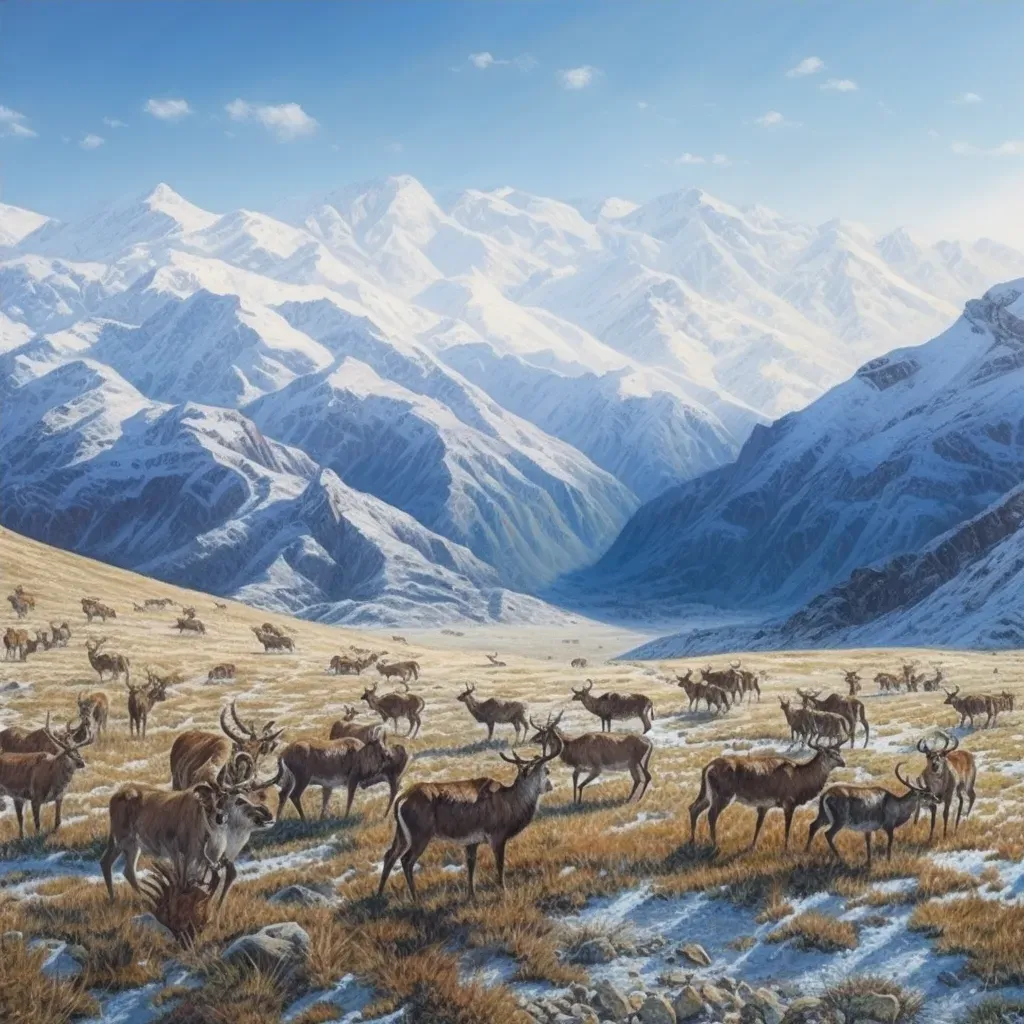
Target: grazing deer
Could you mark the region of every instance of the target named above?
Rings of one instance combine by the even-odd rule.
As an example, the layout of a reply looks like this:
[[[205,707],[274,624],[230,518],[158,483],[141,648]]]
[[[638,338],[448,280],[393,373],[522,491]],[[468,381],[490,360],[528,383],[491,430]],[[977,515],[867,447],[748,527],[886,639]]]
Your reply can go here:
[[[87,640],[85,644],[90,665],[97,673],[101,683],[105,672],[110,674],[114,682],[117,682],[123,673],[127,681],[130,685],[130,661],[125,655],[101,652],[100,648],[107,642],[108,638],[104,637],[96,641]]]
[[[57,749],[55,753],[0,753],[0,796],[8,796],[13,800],[19,831],[19,839],[24,839],[23,808],[26,801],[30,803],[36,834],[41,832],[40,816],[42,805],[53,802],[55,806],[54,832],[60,828],[63,798],[76,772],[86,767],[79,750],[94,741],[90,733],[80,742],[70,740],[71,725],[63,737],[46,730],[48,739]]]
[[[116,611],[95,598],[81,598],[81,606],[90,624],[94,618],[100,618],[104,623],[109,618],[117,619]]]
[[[263,645],[265,653],[278,650],[294,651],[295,645],[291,637],[275,632],[268,632],[265,628],[251,627],[259,642]]]
[[[940,689],[944,677],[941,667],[936,667],[934,675],[931,678],[922,680],[922,690],[926,692],[936,692]]]
[[[420,667],[416,661],[410,661],[396,662],[388,664],[378,661],[376,667],[380,675],[389,679],[396,675],[403,683],[411,679],[418,680]]]
[[[578,657],[571,660],[571,667],[575,669],[584,669],[587,667],[588,663],[587,659],[582,657]]]
[[[89,693],[82,693],[77,696],[77,704],[81,720],[91,720],[97,736],[102,735],[106,730],[109,714],[109,699],[106,693],[99,691]]]
[[[601,720],[602,731],[611,731],[613,720],[627,720],[635,717],[640,719],[643,725],[643,732],[647,733],[651,729],[654,712],[653,704],[649,697],[641,693],[623,694],[609,692],[596,697],[592,696],[593,681],[588,679],[583,688],[579,690],[572,688],[572,700],[581,702],[586,709]]]
[[[886,693],[899,691],[902,683],[902,677],[886,672],[880,672],[873,678],[880,692]]]
[[[275,721],[270,720],[257,730],[255,722],[245,724],[238,716],[236,702],[232,701],[229,707],[221,708],[220,723],[223,735],[199,730],[189,730],[178,735],[172,746],[170,754],[170,766],[173,790],[184,790],[201,781],[210,782],[225,765],[229,765],[228,782],[239,782],[237,755],[245,755],[254,773],[258,768],[261,759],[273,753],[284,730],[274,730]],[[229,711],[235,727],[228,722]]]
[[[202,635],[206,634],[205,625],[201,620],[192,616],[186,617],[178,617],[176,620],[176,626],[171,628],[178,628],[180,637],[186,631]]]
[[[144,600],[144,608],[148,609],[153,608],[163,609],[175,603],[173,599],[164,597],[166,598],[148,598]]]
[[[990,695],[991,715],[991,725],[997,724],[999,714],[1005,711],[1011,713],[1014,709],[1015,699],[1013,694],[1004,690],[998,694]]]
[[[790,699],[779,696],[780,705],[790,729],[790,748],[799,740],[806,745],[814,735],[814,725],[811,712],[803,707],[794,708]]]
[[[992,713],[991,698],[986,695],[979,695],[965,694],[961,697],[959,685],[952,692],[943,688],[946,698],[943,704],[950,705],[960,716],[959,727],[963,727],[969,719],[972,730],[974,726],[974,718],[982,714],[987,714],[985,728],[989,725],[992,719]]]
[[[66,647],[71,639],[72,633],[68,624],[66,621],[58,625],[53,622],[49,623],[52,632],[53,640],[55,646]]]
[[[810,760],[800,763],[777,754],[724,755],[714,759],[703,769],[699,794],[689,808],[691,830],[689,842],[694,843],[697,822],[703,811],[708,810],[708,822],[712,844],[717,846],[716,826],[719,815],[734,800],[757,809],[757,818],[750,849],[755,848],[767,811],[777,807],[783,809],[785,824],[785,845],[787,849],[795,809],[818,795],[824,787],[832,770],[846,766],[838,746],[821,745],[814,739],[809,744],[816,752]]]
[[[464,703],[471,715],[479,722],[487,726],[488,740],[493,738],[494,729],[497,724],[511,724],[515,732],[513,746],[521,742],[520,731],[522,729],[522,741],[525,741],[529,728],[526,715],[527,707],[524,703],[494,697],[481,701],[474,697],[475,685],[467,684],[466,689],[457,696],[457,700]]]
[[[740,662],[733,662],[728,669],[716,670],[709,665],[700,671],[703,682],[710,685],[717,686],[728,694],[731,702],[738,700],[742,690],[742,685],[739,672]]]
[[[562,742],[556,735],[547,754],[528,760],[502,752],[499,756],[516,767],[517,775],[512,783],[506,785],[490,777],[439,783],[418,783],[408,788],[395,803],[396,830],[391,845],[385,854],[377,896],[381,897],[395,863],[400,860],[411,898],[417,902],[414,874],[415,864],[433,839],[447,840],[465,846],[469,899],[475,899],[474,883],[478,845],[483,842],[489,843],[494,855],[499,886],[505,889],[505,858],[507,843],[532,822],[543,794],[552,790],[547,764],[561,755]]]
[[[864,748],[868,746],[870,731],[863,702],[853,697],[846,697],[836,694],[831,694],[825,699],[818,698],[820,691],[808,690],[797,688],[797,693],[801,698],[805,707],[818,711],[830,712],[844,717],[849,724],[849,736],[851,749],[855,744],[855,735],[858,722],[863,725],[865,733]]]
[[[529,742],[540,744],[545,755],[556,738],[562,744],[560,760],[573,769],[573,803],[582,804],[583,789],[606,771],[629,771],[634,784],[626,801],[631,803],[638,790],[637,803],[642,799],[652,779],[649,764],[654,747],[652,741],[645,736],[630,734],[587,733],[574,738],[567,737],[559,728],[562,712],[542,726],[530,719],[530,724],[537,731]],[[580,774],[586,772],[586,777],[580,782]]]
[[[376,723],[369,723],[363,724],[355,722],[358,712],[354,707],[346,704],[343,708],[343,718],[334,722],[331,728],[329,736],[331,740],[346,738],[354,738],[366,743],[375,738],[383,738],[382,733],[383,727]]]
[[[236,666],[232,663],[223,663],[214,666],[208,673],[207,682],[219,680],[233,680],[236,676]]]
[[[24,661],[26,657],[25,652],[29,642],[29,636],[27,630],[13,627],[8,627],[5,631],[3,639],[5,648],[5,657],[7,661],[12,659]]]
[[[844,680],[848,687],[849,697],[856,697],[862,688],[860,676],[857,671],[842,670]]]
[[[977,770],[974,755],[967,751],[958,749],[960,740],[941,730],[936,734],[944,741],[941,749],[931,748],[927,737],[920,739],[916,749],[926,757],[927,763],[920,781],[932,792],[943,806],[943,838],[947,835],[950,810],[953,798],[957,796],[958,808],[953,831],[958,830],[962,816],[968,819],[976,798],[975,786]],[[936,825],[937,807],[932,804],[929,843],[933,839]],[[965,796],[968,800],[967,813],[963,814]]]
[[[372,710],[378,713],[385,722],[392,721],[397,730],[398,718],[405,718],[409,724],[406,736],[412,738],[418,734],[421,724],[421,715],[425,705],[422,698],[409,692],[401,693],[395,691],[380,695],[376,693],[377,682],[363,692],[362,698]]]
[[[912,816],[916,819],[922,806],[935,807],[939,799],[925,786],[914,785],[900,773],[901,764],[897,764],[894,771],[897,778],[908,790],[899,796],[881,786],[834,784],[825,789],[820,798],[818,814],[810,826],[805,850],[809,850],[817,831],[827,825],[826,839],[834,856],[842,863],[842,858],[835,844],[835,838],[844,828],[864,833],[867,858],[866,868],[870,873],[872,862],[872,834],[877,831],[885,831],[887,838],[886,859],[891,860],[895,830],[908,822]]]
[[[841,745],[850,737],[850,731],[849,720],[842,715],[831,712],[808,709],[812,724],[812,736],[820,740],[829,740]]]
[[[493,654],[486,654],[487,659],[492,667],[507,667],[505,662],[497,658],[497,651]]]
[[[332,657],[328,670],[336,674],[353,674],[360,675],[363,670],[367,668],[378,660],[378,655],[374,653],[363,657],[350,657],[342,655],[336,655]]]
[[[128,690],[128,709],[130,724],[130,735],[145,739],[148,716],[156,703],[165,701],[167,697],[167,685],[165,681],[151,676],[147,683],[133,686],[130,682],[126,682]]]

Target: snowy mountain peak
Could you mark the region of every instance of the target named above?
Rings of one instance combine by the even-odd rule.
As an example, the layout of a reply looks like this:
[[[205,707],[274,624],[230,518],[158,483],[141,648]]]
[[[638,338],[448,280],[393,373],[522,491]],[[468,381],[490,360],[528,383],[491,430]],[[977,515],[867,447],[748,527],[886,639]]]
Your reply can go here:
[[[50,221],[48,217],[30,210],[8,204],[0,203],[0,247],[15,246],[24,238]]]

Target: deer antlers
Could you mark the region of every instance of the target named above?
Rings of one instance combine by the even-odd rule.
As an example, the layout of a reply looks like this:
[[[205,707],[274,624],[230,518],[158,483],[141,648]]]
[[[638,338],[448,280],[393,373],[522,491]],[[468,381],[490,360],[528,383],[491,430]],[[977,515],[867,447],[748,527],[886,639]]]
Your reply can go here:
[[[565,744],[555,732],[552,736],[551,744],[553,749],[549,753],[530,759],[520,758],[517,753],[506,754],[505,752],[499,752],[499,756],[507,762],[515,765],[522,773],[535,769],[559,756]]]
[[[923,793],[929,792],[928,788],[912,783],[902,775],[900,769],[905,762],[901,762],[896,765],[894,771],[897,778],[906,788],[914,792]]]
[[[928,742],[928,736],[923,737],[918,741],[917,750],[921,753],[927,755],[935,753],[945,755],[954,751],[958,748],[959,744],[958,738],[942,730],[937,730],[932,734],[942,739],[943,743],[943,747],[939,750],[932,748]]]

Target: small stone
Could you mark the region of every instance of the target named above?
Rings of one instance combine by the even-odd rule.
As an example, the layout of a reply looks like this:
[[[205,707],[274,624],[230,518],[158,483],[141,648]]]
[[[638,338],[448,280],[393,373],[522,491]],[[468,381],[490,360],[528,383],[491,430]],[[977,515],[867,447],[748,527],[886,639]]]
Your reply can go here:
[[[569,987],[569,992],[574,1002],[584,1004],[589,1004],[589,995],[587,987],[579,983],[572,983]]]
[[[599,1019],[592,1009],[588,1006],[580,1004],[573,1004],[570,1008],[569,1014],[577,1024],[599,1024]]]
[[[750,1000],[753,995],[753,989],[748,983],[741,981],[736,988],[736,994],[742,998],[745,1002]]]
[[[674,969],[659,976],[658,981],[660,985],[667,987],[676,987],[689,985],[692,977],[692,973],[678,969]]]
[[[956,974],[950,971],[942,971],[937,975],[937,980],[948,987],[957,988],[961,986],[961,980]]]
[[[614,1021],[625,1021],[633,1012],[633,1008],[621,991],[611,981],[601,980],[595,987],[595,995],[591,1005],[604,1017]]]
[[[676,1024],[677,1016],[671,1004],[662,995],[649,995],[640,1008],[637,1016],[640,1024]]]
[[[222,958],[225,962],[252,967],[264,973],[280,976],[288,974],[308,959],[310,947],[310,936],[297,922],[283,922],[264,927],[257,932],[237,938],[223,951]]]
[[[17,930],[9,930],[0,935],[0,942],[13,944],[23,942],[24,936],[22,932]]]
[[[795,999],[789,1006],[783,1018],[783,1024],[803,1024],[807,1018],[815,1015],[822,1005],[822,1001],[818,997],[804,996]]]
[[[712,961],[710,957],[701,945],[695,943],[691,943],[680,946],[676,952],[698,966],[710,966]]]
[[[647,992],[639,990],[635,990],[630,992],[627,998],[634,1010],[639,1010],[647,998]]]
[[[686,1021],[697,1017],[703,1012],[704,1004],[700,995],[693,986],[687,985],[676,998],[673,1007],[678,1021]]]
[[[767,988],[760,988],[753,991],[747,998],[747,1005],[744,1009],[754,1008],[759,1015],[759,1020],[766,1024],[780,1024],[786,1014],[785,1006],[774,992]]]
[[[331,905],[334,900],[310,887],[299,884],[293,884],[283,888],[273,895],[269,897],[268,902],[276,904],[295,905],[306,907],[318,907]]]
[[[571,958],[577,964],[589,965],[609,963],[616,959],[618,954],[615,948],[607,938],[598,937],[582,943]]]
[[[152,932],[172,941],[174,941],[174,936],[167,927],[157,920],[152,913],[147,912],[133,916],[131,919],[131,925],[141,930]]]
[[[898,1019],[901,1007],[898,999],[894,995],[870,992],[857,995],[849,1000],[848,1008],[854,1019],[881,1024],[892,1024]]]
[[[713,1007],[722,1008],[732,1005],[728,994],[721,989],[711,984],[704,984],[701,988],[701,993],[705,1002]]]

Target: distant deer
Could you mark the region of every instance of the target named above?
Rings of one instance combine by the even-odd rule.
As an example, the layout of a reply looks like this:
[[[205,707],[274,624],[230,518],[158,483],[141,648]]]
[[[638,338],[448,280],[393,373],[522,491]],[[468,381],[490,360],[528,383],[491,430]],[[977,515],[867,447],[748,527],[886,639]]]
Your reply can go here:
[[[516,767],[516,779],[508,785],[487,777],[461,781],[414,784],[401,795],[395,804],[396,831],[393,840],[384,857],[378,896],[382,896],[393,866],[400,859],[410,895],[415,903],[417,899],[414,875],[415,864],[434,838],[451,841],[465,847],[469,898],[475,899],[474,883],[478,845],[482,842],[488,842],[494,854],[499,886],[505,889],[505,857],[507,843],[532,822],[543,794],[552,790],[547,764],[560,755],[562,743],[556,736],[548,753],[530,761],[502,752],[500,756]]]
[[[420,667],[416,661],[408,660],[409,661],[397,662],[388,664],[378,661],[376,667],[379,674],[388,679],[397,676],[403,683],[411,679],[418,679]]]
[[[16,615],[17,619],[22,619],[26,617],[32,609],[32,606],[21,596],[16,593],[7,596],[7,599],[11,605]]]
[[[156,703],[165,701],[167,697],[167,687],[164,681],[151,677],[147,683],[134,686],[128,682],[128,708],[130,723],[130,735],[145,739],[148,716]]]
[[[333,723],[329,736],[331,740],[343,738],[354,738],[366,743],[375,738],[381,738],[383,727],[377,723],[357,723],[355,720],[358,714],[356,708],[346,704],[343,708],[343,717]]]
[[[740,662],[733,662],[728,669],[714,669],[709,665],[701,671],[702,680],[707,684],[718,687],[728,694],[731,702],[737,701],[742,696],[742,682],[740,674]]]
[[[976,796],[975,787],[977,770],[975,758],[969,751],[959,749],[959,739],[941,730],[937,734],[943,742],[942,748],[933,748],[926,737],[918,741],[917,748],[928,760],[921,778],[922,783],[929,788],[943,806],[943,838],[947,835],[950,810],[954,795],[958,801],[958,808],[953,831],[958,830],[962,815],[966,820],[973,808]],[[936,825],[937,807],[932,804],[929,843],[933,839]],[[968,801],[966,814],[963,813],[965,797]]]
[[[856,697],[862,688],[859,673],[856,671],[843,670],[844,680],[847,684],[850,697]]]
[[[959,685],[952,692],[943,688],[946,698],[943,704],[950,705],[960,716],[959,727],[963,727],[968,720],[973,730],[974,726],[974,717],[986,714],[985,728],[992,722],[992,711],[991,698],[986,695],[979,695],[965,694],[961,697]]]
[[[487,727],[489,741],[493,737],[494,729],[497,724],[511,724],[515,731],[513,746],[525,740],[528,733],[529,726],[526,715],[527,707],[525,703],[493,697],[482,701],[474,697],[475,685],[467,684],[465,690],[457,696],[457,700],[464,703],[472,716]],[[522,741],[519,737],[522,729]]]
[[[83,598],[81,601],[81,606],[90,624],[94,618],[100,618],[104,623],[109,618],[116,619],[116,611],[95,598]]]
[[[255,627],[251,627],[259,642],[263,645],[265,653],[276,650],[285,650],[291,652],[295,647],[294,642],[291,637],[275,632],[268,631],[266,628]]]
[[[504,661],[497,659],[497,651],[493,654],[485,654],[492,667],[506,667],[506,663]]]
[[[587,667],[588,663],[587,659],[582,657],[576,657],[571,662],[571,667],[577,669],[584,669]]]
[[[209,670],[207,678],[208,682],[220,680],[230,680],[236,678],[236,666],[232,663],[222,663],[215,666]]]
[[[868,746],[870,731],[864,704],[854,697],[845,697],[834,693],[823,699],[819,698],[820,690],[796,689],[805,706],[817,711],[822,711],[840,715],[849,722],[849,736],[851,749],[855,744],[856,724],[862,724],[865,732],[864,748]]]
[[[376,692],[377,682],[365,690],[362,698],[372,710],[378,713],[385,722],[392,721],[397,729],[399,718],[405,718],[409,724],[406,736],[412,738],[418,734],[421,723],[421,715],[425,705],[423,699],[416,694],[394,692],[378,695]]]
[[[193,616],[178,617],[174,628],[178,628],[180,637],[186,631],[202,635],[206,633],[204,622]]]
[[[94,692],[78,694],[77,703],[80,716],[83,720],[89,719],[93,723],[97,736],[102,735],[106,730],[109,714],[109,699],[106,693],[99,691]]]
[[[123,673],[130,684],[130,661],[125,655],[101,652],[100,648],[107,642],[107,637],[95,641],[91,640],[86,641],[87,654],[91,666],[97,673],[101,683],[105,672],[109,674],[116,683]]]
[[[882,693],[899,692],[902,682],[902,677],[886,672],[880,672],[873,678],[879,689]]]
[[[602,731],[611,731],[613,720],[626,720],[639,717],[643,725],[643,732],[647,733],[651,729],[654,716],[653,704],[649,697],[641,693],[623,694],[611,692],[595,697],[591,695],[593,681],[588,679],[582,689],[572,688],[572,700],[581,702],[586,709],[601,720]]]
[[[926,692],[935,692],[940,689],[944,677],[941,667],[937,667],[932,677],[922,681],[922,689]]]

